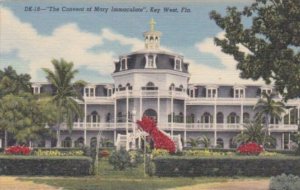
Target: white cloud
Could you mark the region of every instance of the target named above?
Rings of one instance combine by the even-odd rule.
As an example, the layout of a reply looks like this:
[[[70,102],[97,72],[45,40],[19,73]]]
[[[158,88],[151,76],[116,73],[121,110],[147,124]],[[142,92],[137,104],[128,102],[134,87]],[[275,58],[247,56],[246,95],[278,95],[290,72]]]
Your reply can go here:
[[[91,48],[95,47],[104,46],[104,39],[110,41],[118,42],[121,45],[127,45],[132,46],[132,51],[143,47],[142,41],[134,38],[128,38],[120,34],[115,33],[106,28],[102,30],[100,35],[98,35],[81,30],[76,24],[70,23],[56,28],[51,35],[40,35],[32,25],[20,21],[9,9],[0,6],[2,19],[1,22],[1,47],[0,52],[5,54],[15,50],[18,53],[18,57],[23,61],[29,63],[29,74],[32,76],[33,80],[41,80],[37,78],[37,73],[41,72],[41,68],[53,68],[49,60],[63,58],[68,61],[73,61],[75,68],[82,66],[99,72],[99,74],[109,76],[113,70],[114,64],[113,62],[117,55],[111,50],[103,50],[99,53],[90,51]]]
[[[191,79],[191,83],[206,83],[211,84],[215,83],[220,84],[231,84],[235,83],[240,84],[263,84],[262,80],[256,81],[241,79],[239,76],[240,71],[235,68],[237,63],[232,56],[229,55],[222,52],[220,47],[215,45],[213,38],[207,38],[202,41],[195,44],[195,48],[200,52],[210,54],[219,59],[220,63],[225,67],[223,69],[211,67],[204,63],[198,62],[194,60],[186,59],[186,61],[190,63]],[[216,35],[220,38],[224,37],[224,32],[221,32]],[[241,46],[241,50],[247,53],[249,52],[247,48]]]

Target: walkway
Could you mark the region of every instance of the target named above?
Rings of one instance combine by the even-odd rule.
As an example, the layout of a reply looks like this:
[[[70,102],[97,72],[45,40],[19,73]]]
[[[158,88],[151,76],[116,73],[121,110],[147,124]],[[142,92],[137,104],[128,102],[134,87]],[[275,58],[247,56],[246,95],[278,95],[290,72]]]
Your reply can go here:
[[[30,181],[19,180],[18,177],[12,177],[4,176],[0,176],[0,190],[61,190],[57,188],[42,184],[32,183],[34,182]]]

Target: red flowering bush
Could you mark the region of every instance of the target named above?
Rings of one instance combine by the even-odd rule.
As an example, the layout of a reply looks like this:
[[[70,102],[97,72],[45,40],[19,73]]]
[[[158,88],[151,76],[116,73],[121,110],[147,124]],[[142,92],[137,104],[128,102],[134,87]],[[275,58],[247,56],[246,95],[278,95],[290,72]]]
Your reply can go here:
[[[108,150],[104,150],[100,151],[99,155],[100,153],[100,157],[106,158],[109,157],[110,154]]]
[[[5,150],[5,154],[14,155],[29,155],[31,152],[31,148],[24,146],[16,145],[18,146],[11,146],[6,148]]]
[[[141,121],[137,121],[138,126],[143,130],[149,134],[152,138],[154,142],[154,147],[157,149],[164,149],[169,151],[169,153],[173,153],[176,151],[176,147],[174,142],[166,135],[163,133],[158,129],[154,120],[148,117],[143,117]]]
[[[237,151],[237,153],[244,155],[259,155],[262,151],[263,153],[263,149],[262,145],[260,145],[254,142],[249,142],[245,144],[239,146],[236,151]]]

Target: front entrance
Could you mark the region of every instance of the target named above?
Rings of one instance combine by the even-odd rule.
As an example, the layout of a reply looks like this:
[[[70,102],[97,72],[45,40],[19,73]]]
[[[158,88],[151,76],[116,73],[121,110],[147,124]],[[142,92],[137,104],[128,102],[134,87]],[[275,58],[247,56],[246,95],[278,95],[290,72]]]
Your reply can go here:
[[[147,116],[151,118],[155,121],[157,121],[157,112],[155,110],[151,109],[147,109],[144,113],[144,114],[142,115]]]

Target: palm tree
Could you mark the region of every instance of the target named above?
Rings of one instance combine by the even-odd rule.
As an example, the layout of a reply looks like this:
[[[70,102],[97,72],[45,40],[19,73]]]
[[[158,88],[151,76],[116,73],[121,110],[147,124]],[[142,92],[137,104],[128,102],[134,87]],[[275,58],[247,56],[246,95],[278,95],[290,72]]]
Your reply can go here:
[[[200,141],[200,145],[201,144],[206,148],[208,148],[211,144],[211,143],[210,139],[206,136],[202,136],[200,139],[199,143]]]
[[[57,147],[61,146],[60,145],[60,127],[62,123],[66,123],[69,130],[72,130],[73,123],[75,116],[83,117],[83,112],[81,107],[78,102],[78,100],[82,100],[82,97],[77,88],[80,84],[83,85],[85,84],[81,81],[73,83],[72,81],[79,70],[73,70],[73,62],[67,63],[64,59],[58,60],[55,59],[51,61],[54,67],[54,71],[45,68],[43,69],[47,76],[47,80],[53,85],[55,94],[52,98],[53,103],[56,105],[58,114],[57,121]]]
[[[192,147],[197,147],[198,146],[200,142],[199,143],[199,138],[189,138],[188,142],[187,140],[187,144],[188,144]]]
[[[265,145],[267,143],[273,143],[274,139],[274,138],[269,135],[268,134],[265,138],[265,133],[266,129],[260,122],[256,121],[252,122],[250,122],[246,124],[245,128],[246,128],[243,132],[235,136],[233,139],[235,142],[240,143],[255,142],[259,144]]]
[[[269,124],[270,118],[274,118],[278,120],[281,120],[281,114],[285,112],[284,107],[285,106],[283,102],[273,100],[274,96],[274,94],[270,94],[264,93],[262,94],[262,98],[260,98],[254,107],[255,108],[253,108],[256,113],[255,117],[257,121],[263,121],[264,119],[266,129],[265,132],[264,139],[262,143],[264,144],[268,132],[269,135]]]

